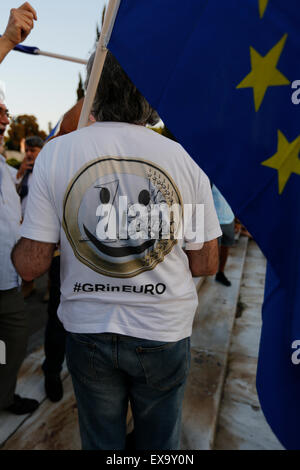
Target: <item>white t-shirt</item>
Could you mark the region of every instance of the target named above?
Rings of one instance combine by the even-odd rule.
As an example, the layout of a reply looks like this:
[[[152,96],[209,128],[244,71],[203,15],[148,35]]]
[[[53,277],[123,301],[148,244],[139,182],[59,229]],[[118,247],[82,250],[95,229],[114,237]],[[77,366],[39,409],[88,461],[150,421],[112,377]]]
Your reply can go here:
[[[40,153],[35,164],[25,217],[21,230],[22,236],[34,240],[61,244],[61,301],[58,314],[66,330],[76,333],[95,333],[108,332],[161,341],[176,341],[191,335],[193,318],[197,305],[197,294],[183,246],[189,249],[199,249],[201,243],[219,237],[221,232],[214,206],[208,178],[180,145],[144,127],[125,123],[105,122],[96,124],[50,141]],[[181,208],[185,204],[204,204],[205,221],[203,236],[194,241],[183,239],[162,239],[160,235],[136,240],[124,232],[124,228],[137,220],[131,212],[135,203],[141,203],[147,210],[160,203]],[[118,225],[114,236],[107,240],[99,237],[98,227],[103,221],[108,226],[115,217]],[[171,219],[171,232],[175,230],[177,218]],[[105,204],[110,204],[110,209],[105,214],[102,210]],[[189,216],[187,226],[192,223]],[[124,209],[124,197],[127,201]]]
[[[13,169],[7,165],[5,158],[0,155],[0,261],[0,290],[9,290],[18,287],[19,283],[19,277],[11,261],[11,251],[18,240],[20,236],[21,210],[21,206],[19,197],[17,193],[13,178]]]

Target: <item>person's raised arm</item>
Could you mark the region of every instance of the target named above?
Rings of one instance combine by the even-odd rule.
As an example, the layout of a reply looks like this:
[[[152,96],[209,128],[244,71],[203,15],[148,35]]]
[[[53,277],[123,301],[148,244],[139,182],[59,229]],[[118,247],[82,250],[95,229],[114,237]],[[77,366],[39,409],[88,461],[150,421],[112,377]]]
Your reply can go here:
[[[27,2],[26,2],[18,8],[14,8],[10,10],[10,15],[6,29],[3,35],[0,39],[0,64],[7,54],[18,44],[24,41],[30,33],[34,26],[34,20],[37,20],[37,16],[36,12],[32,6]]]

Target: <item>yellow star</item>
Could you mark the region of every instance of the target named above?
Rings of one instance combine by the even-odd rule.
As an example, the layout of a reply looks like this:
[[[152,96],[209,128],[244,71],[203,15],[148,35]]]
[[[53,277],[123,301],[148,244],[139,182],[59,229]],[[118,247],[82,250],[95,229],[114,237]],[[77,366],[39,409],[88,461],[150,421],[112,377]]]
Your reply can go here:
[[[278,170],[279,194],[283,194],[282,193],[292,173],[300,175],[300,161],[299,157],[300,147],[300,136],[292,142],[288,142],[288,141],[282,132],[278,129],[278,149],[276,154],[262,163],[262,165]]]
[[[290,81],[276,68],[283,50],[287,37],[286,33],[281,40],[264,56],[262,56],[252,47],[250,47],[251,64],[252,70],[237,87],[238,89],[243,88],[253,88],[255,105],[255,110],[258,111],[262,103],[267,90],[269,87],[274,86],[289,85]]]
[[[268,5],[269,0],[259,0],[259,9],[260,17],[261,19],[264,15],[266,9]]]

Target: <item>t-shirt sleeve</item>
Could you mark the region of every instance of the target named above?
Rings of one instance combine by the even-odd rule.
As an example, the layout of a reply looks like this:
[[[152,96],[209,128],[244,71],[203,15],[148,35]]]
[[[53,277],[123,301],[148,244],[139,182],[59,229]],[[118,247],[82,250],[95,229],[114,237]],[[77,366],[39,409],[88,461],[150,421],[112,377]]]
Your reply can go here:
[[[194,199],[196,202],[192,204],[192,207],[188,208],[187,218],[184,232],[185,250],[198,250],[202,248],[204,242],[210,241],[220,237],[222,233],[214,205],[210,183],[206,174],[198,167],[196,189],[196,194]]]
[[[47,179],[47,172],[45,163],[46,159],[45,150],[42,150],[35,163],[32,180],[30,186],[26,207],[24,221],[21,227],[21,236],[32,240],[50,243],[58,243],[60,238],[60,222],[51,197],[49,189],[49,176]]]

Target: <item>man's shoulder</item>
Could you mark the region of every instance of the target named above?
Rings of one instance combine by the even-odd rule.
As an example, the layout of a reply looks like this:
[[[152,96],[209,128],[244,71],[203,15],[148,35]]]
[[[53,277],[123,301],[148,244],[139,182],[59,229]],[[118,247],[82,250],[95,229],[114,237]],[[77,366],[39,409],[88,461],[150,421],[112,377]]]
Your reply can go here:
[[[71,132],[71,133],[56,137],[50,140],[46,143],[41,151],[38,156],[35,164],[42,166],[53,163],[53,158],[55,154],[59,154],[60,161],[62,161],[68,152],[70,148],[74,147],[74,142],[78,144],[81,139],[77,136],[83,129],[79,130]]]
[[[58,146],[65,145],[63,144],[68,143],[76,138],[78,134],[83,132],[82,131],[87,128],[84,128],[80,130],[76,130],[64,135],[57,136],[48,141],[44,147],[44,150],[46,147],[49,151],[49,149],[53,149]]]
[[[172,159],[176,157],[180,159],[185,159],[183,160],[194,162],[190,156],[181,144],[178,142],[150,129],[146,129],[148,138],[150,140],[155,144],[156,143],[165,151],[167,155],[168,153]]]

